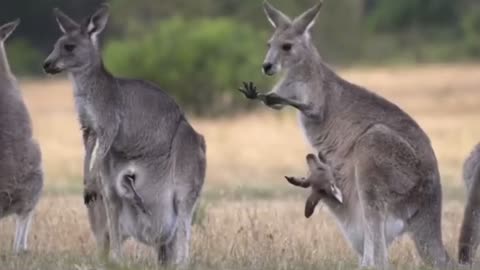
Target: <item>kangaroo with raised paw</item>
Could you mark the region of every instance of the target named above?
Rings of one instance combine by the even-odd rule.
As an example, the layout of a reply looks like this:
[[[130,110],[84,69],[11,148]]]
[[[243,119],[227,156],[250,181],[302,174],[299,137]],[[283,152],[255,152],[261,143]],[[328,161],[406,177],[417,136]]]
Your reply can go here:
[[[271,91],[265,94],[259,93],[253,83],[246,83],[239,89],[247,98],[261,101],[269,107],[276,109],[291,106],[299,111],[300,124],[310,145],[324,157],[325,162],[317,164],[328,163],[334,177],[334,182],[340,192],[325,196],[327,204],[332,203],[330,208],[338,220],[346,237],[359,255],[361,267],[388,268],[388,245],[397,237],[406,232],[410,234],[420,255],[425,262],[444,269],[450,265],[450,259],[444,247],[441,228],[442,200],[440,177],[436,158],[428,136],[410,116],[394,104],[364,88],[344,80],[326,65],[311,40],[310,32],[322,6],[321,2],[293,20],[265,1],[264,10],[275,30],[268,43],[268,49],[263,66],[264,74],[272,76],[281,72],[285,75]],[[314,189],[321,187],[313,194],[312,203],[316,202],[329,189],[315,184],[311,184]],[[308,215],[313,207],[308,207]]]

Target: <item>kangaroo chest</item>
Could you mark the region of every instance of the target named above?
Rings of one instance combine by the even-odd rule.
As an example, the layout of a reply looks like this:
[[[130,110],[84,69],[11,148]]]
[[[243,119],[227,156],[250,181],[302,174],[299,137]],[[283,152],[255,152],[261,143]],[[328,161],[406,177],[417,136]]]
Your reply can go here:
[[[323,141],[322,137],[320,134],[322,129],[320,121],[315,121],[307,117],[300,112],[298,115],[298,120],[304,136],[309,145],[316,149],[321,146],[321,145]]]
[[[116,100],[111,90],[106,83],[102,82],[103,83],[92,81],[92,82],[84,80],[77,80],[73,79],[74,95],[76,109],[82,126],[93,128],[94,130],[98,130],[99,126],[109,124],[108,121],[102,120],[103,116],[110,115],[114,113],[112,105]]]
[[[75,100],[77,112],[82,126],[89,127],[95,129],[97,128],[97,123],[94,111],[91,105],[89,105],[86,99],[87,98],[76,98],[76,102]]]
[[[85,88],[86,86],[75,80],[73,76],[71,76],[71,81],[73,82],[74,94],[74,100],[77,113],[82,127],[86,127],[95,129],[96,127],[95,114],[88,97],[87,92]]]
[[[335,153],[337,154],[342,151],[342,149],[346,147],[348,143],[348,134],[345,134],[338,132],[338,128],[336,123],[327,122],[325,119],[317,118],[312,118],[307,116],[300,112],[298,118],[299,124],[303,132],[305,138],[309,145],[318,152],[322,152],[323,154],[328,155],[328,153]]]

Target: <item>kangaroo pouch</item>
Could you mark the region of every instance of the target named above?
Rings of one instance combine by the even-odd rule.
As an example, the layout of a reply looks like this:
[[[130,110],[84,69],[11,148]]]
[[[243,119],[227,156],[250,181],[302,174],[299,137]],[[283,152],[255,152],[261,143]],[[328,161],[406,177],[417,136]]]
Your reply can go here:
[[[126,201],[122,201],[122,206],[120,214],[120,230],[123,240],[132,237],[141,242],[147,245],[156,245],[169,242],[175,233],[176,225],[176,215],[173,203],[173,199],[170,199],[170,204],[160,204],[151,208],[151,213],[144,213],[137,207]],[[163,199],[161,200],[165,202],[167,200]],[[172,197],[171,195],[166,197]]]

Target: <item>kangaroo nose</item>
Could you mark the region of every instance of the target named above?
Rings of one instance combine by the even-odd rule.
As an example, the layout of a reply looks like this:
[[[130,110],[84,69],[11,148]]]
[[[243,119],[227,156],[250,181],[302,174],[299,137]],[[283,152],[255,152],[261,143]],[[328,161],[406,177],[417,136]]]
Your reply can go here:
[[[269,74],[273,67],[273,64],[271,63],[264,63],[263,65],[263,69],[264,73]]]
[[[44,71],[48,74],[56,74],[60,72],[61,72],[61,70],[55,66],[54,62],[52,61],[45,61],[43,65],[43,67]]]
[[[51,68],[52,63],[50,61],[46,61],[45,63],[44,61],[43,67],[44,71],[47,71],[48,72]]]

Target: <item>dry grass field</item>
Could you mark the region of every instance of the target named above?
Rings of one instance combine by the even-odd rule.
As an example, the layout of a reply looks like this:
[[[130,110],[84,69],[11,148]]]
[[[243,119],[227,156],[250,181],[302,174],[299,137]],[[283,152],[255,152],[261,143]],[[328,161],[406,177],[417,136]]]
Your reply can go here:
[[[358,259],[342,237],[339,229],[324,208],[308,220],[303,217],[304,193],[288,185],[282,176],[305,173],[304,156],[309,150],[302,136],[293,109],[280,112],[261,109],[256,112],[232,118],[209,120],[192,120],[196,129],[205,135],[208,147],[208,172],[202,200],[194,227],[192,247],[192,269],[355,269]],[[36,135],[42,147],[46,177],[46,189],[37,211],[30,237],[31,252],[18,256],[11,254],[14,218],[8,218],[0,222],[0,270],[64,269],[88,270],[111,268],[96,257],[94,240],[89,230],[81,195],[82,186],[81,173],[83,151],[81,145],[80,133],[73,106],[71,84],[66,81],[46,80],[42,81],[22,81],[23,92],[32,115]],[[456,245],[465,196],[461,179],[461,167],[463,160],[480,138],[480,65],[451,65],[415,67],[343,70],[342,75],[353,82],[366,86],[398,104],[414,117],[430,136],[440,165],[444,196],[443,228],[444,240],[451,255],[456,257]],[[405,236],[390,248],[390,258],[396,269],[419,269],[422,264],[410,240]],[[125,247],[125,269],[154,268],[155,258],[149,249],[129,241]]]

